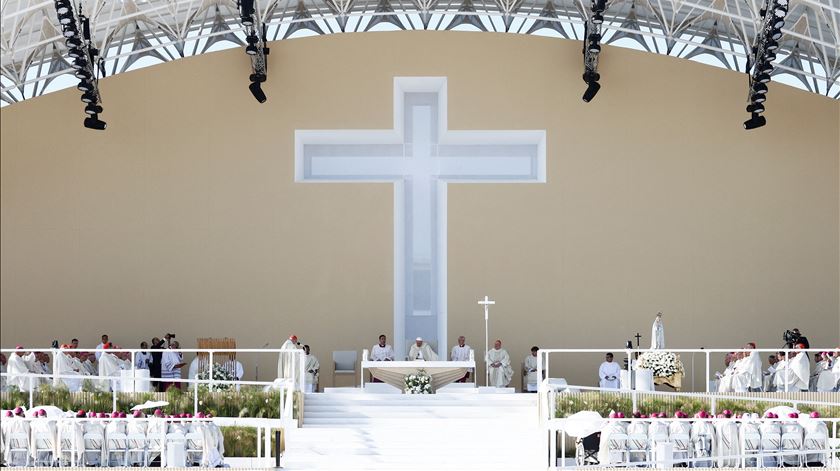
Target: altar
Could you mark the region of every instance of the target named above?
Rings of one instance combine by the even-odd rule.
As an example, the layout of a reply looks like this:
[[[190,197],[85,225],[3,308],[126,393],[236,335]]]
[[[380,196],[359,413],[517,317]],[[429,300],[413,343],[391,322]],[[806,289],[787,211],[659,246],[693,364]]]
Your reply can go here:
[[[405,388],[404,379],[406,375],[417,373],[420,370],[424,370],[430,377],[433,391],[462,378],[470,371],[474,371],[475,361],[374,361],[362,360],[361,365],[361,387],[364,388],[365,380],[365,370],[378,379],[401,390]]]

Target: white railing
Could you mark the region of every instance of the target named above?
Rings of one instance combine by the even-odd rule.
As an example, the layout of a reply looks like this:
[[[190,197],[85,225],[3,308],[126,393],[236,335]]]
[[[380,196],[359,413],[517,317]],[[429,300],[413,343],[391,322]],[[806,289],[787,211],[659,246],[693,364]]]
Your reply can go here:
[[[763,450],[761,445],[756,453],[740,453],[736,454],[695,457],[689,451],[689,456],[669,459],[662,456],[650,461],[619,462],[587,467],[640,467],[672,468],[674,463],[684,463],[691,468],[695,462],[711,462],[716,463],[720,460],[737,460],[741,467],[746,467],[746,460],[756,460],[755,468],[763,468],[764,457],[782,457],[812,455],[824,455],[827,467],[840,466],[840,460],[836,455],[840,452],[838,434],[840,418],[823,418],[815,419],[809,418],[806,420],[817,420],[826,423],[827,428],[832,430],[831,438],[827,437],[821,449],[804,449],[805,444],[798,450],[781,450],[771,451]],[[741,425],[745,423],[765,423],[770,422],[789,423],[798,419],[782,418],[741,419],[731,418],[724,419],[716,418],[657,418],[651,419],[631,418],[603,419],[604,426],[617,422],[628,424],[635,422],[658,423],[689,422],[687,423],[704,422],[718,423],[724,421]],[[566,435],[564,428],[567,419],[556,418],[549,421],[547,428],[549,432],[549,469],[556,469],[558,457],[562,468],[567,468]],[[647,451],[653,452],[654,439],[649,439]],[[740,449],[740,441],[734,445]],[[631,450],[639,453],[643,450]],[[558,448],[558,437],[560,444]]]
[[[791,349],[787,348],[763,349],[748,349],[744,348],[728,349],[678,349],[666,348],[661,351],[683,354],[704,354],[705,363],[704,388],[706,393],[712,393],[710,386],[712,378],[711,355],[715,354],[740,353],[748,353],[753,352],[774,354],[780,352],[785,352],[786,357],[792,352],[807,352],[811,354],[825,352],[839,352],[839,348],[827,348]],[[636,354],[641,354],[650,351],[649,349],[636,348],[632,349],[589,348],[587,349],[539,349],[537,359],[539,371],[546,372],[546,376],[551,376],[550,365],[551,356],[559,356],[563,354],[594,354],[598,353],[603,354],[610,352],[623,352],[629,365]],[[784,392],[787,392],[788,385],[786,381]],[[783,368],[778,371],[784,371],[787,367],[786,363]],[[544,381],[540,381],[541,387]]]
[[[207,385],[212,392],[217,385],[275,387],[280,386],[279,415],[281,419],[292,419],[294,407],[294,392],[303,392],[305,379],[305,351],[298,349],[159,349],[154,350],[114,348],[104,349],[90,349],[86,348],[70,349],[38,348],[25,348],[5,349],[0,351],[8,356],[21,352],[41,352],[50,354],[52,372],[45,374],[32,373],[20,374],[1,373],[0,378],[28,378],[29,408],[34,406],[34,391],[42,379],[47,379],[58,385],[62,379],[107,381],[111,390],[114,409],[116,409],[118,389],[113,386],[113,381],[121,381],[121,377],[77,374],[58,374],[56,358],[58,354],[79,352],[130,353],[130,367],[120,371],[131,371],[131,387],[129,392],[139,392],[136,384],[152,382],[195,384],[193,390],[194,400],[194,413],[198,413],[199,403],[199,385]],[[289,355],[293,378],[278,378],[272,381],[214,380],[214,369],[222,367],[214,362],[214,354],[227,354],[230,353],[249,353],[278,354]],[[139,352],[152,353],[178,352],[183,353],[208,353],[207,367],[208,379],[188,378],[138,377],[135,359]]]

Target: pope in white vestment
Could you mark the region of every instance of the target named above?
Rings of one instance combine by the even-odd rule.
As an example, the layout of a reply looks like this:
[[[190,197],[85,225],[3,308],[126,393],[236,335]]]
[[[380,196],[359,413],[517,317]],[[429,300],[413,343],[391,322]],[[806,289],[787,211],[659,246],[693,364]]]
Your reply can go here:
[[[513,368],[511,367],[509,355],[507,351],[501,348],[501,340],[496,340],[493,349],[488,351],[486,361],[489,374],[489,386],[498,387],[506,387],[509,385],[513,375]]]
[[[415,344],[412,345],[409,351],[408,358],[409,361],[437,361],[438,358],[436,354],[427,343],[425,343],[421,337],[417,337]]]
[[[606,360],[599,366],[599,384],[601,388],[619,389],[619,385],[621,368],[617,363],[613,361],[613,355],[610,353],[606,355]]]

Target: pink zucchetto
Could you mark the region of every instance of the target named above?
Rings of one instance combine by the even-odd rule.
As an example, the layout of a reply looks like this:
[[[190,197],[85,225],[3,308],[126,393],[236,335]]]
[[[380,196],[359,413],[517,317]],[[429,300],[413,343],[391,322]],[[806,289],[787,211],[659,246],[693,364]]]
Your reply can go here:
[[[85,411],[83,410],[79,410],[76,414],[76,418],[85,418],[87,415]]]
[[[723,416],[728,418],[732,416],[733,414],[731,410],[727,409],[722,412]]]
[[[789,419],[790,418],[798,418],[799,416],[799,414],[795,412],[792,412],[788,414]]]
[[[608,417],[611,419],[617,418],[617,413],[615,411],[611,411]]]
[[[95,412],[91,411],[87,413],[87,417],[90,418],[94,418],[98,415]]]
[[[810,417],[813,418],[820,418],[820,413],[817,411],[813,411],[810,413]]]
[[[25,415],[24,414],[24,410],[22,409],[23,408],[19,406],[14,409],[14,415],[19,416]]]
[[[625,418],[625,414],[622,412],[617,412],[617,418]]]
[[[133,412],[132,416],[135,418],[142,418],[143,414],[141,410],[137,410]]]
[[[196,414],[196,418],[200,418],[201,419],[205,418],[205,414],[203,412],[199,412]]]
[[[7,410],[4,415],[6,417],[13,417],[14,414],[13,413],[11,410]]]
[[[106,418],[107,418],[107,414],[103,412],[99,412],[98,414],[97,412],[97,418],[101,419]]]
[[[161,409],[155,409],[154,413],[153,414],[154,416],[159,417],[163,416],[163,413]]]
[[[632,417],[635,418],[641,418],[641,412],[637,411],[635,411],[632,413]]]

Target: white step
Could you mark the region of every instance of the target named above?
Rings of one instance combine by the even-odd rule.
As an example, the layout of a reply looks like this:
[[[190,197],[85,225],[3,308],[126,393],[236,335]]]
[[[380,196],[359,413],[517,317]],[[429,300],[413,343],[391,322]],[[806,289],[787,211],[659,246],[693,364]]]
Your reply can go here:
[[[424,469],[492,470],[499,469],[546,469],[542,458],[541,433],[538,425],[537,396],[525,394],[480,394],[464,393],[407,396],[381,392],[342,391],[325,394],[309,394],[305,395],[303,428],[288,431],[284,467],[292,470],[315,469]]]

